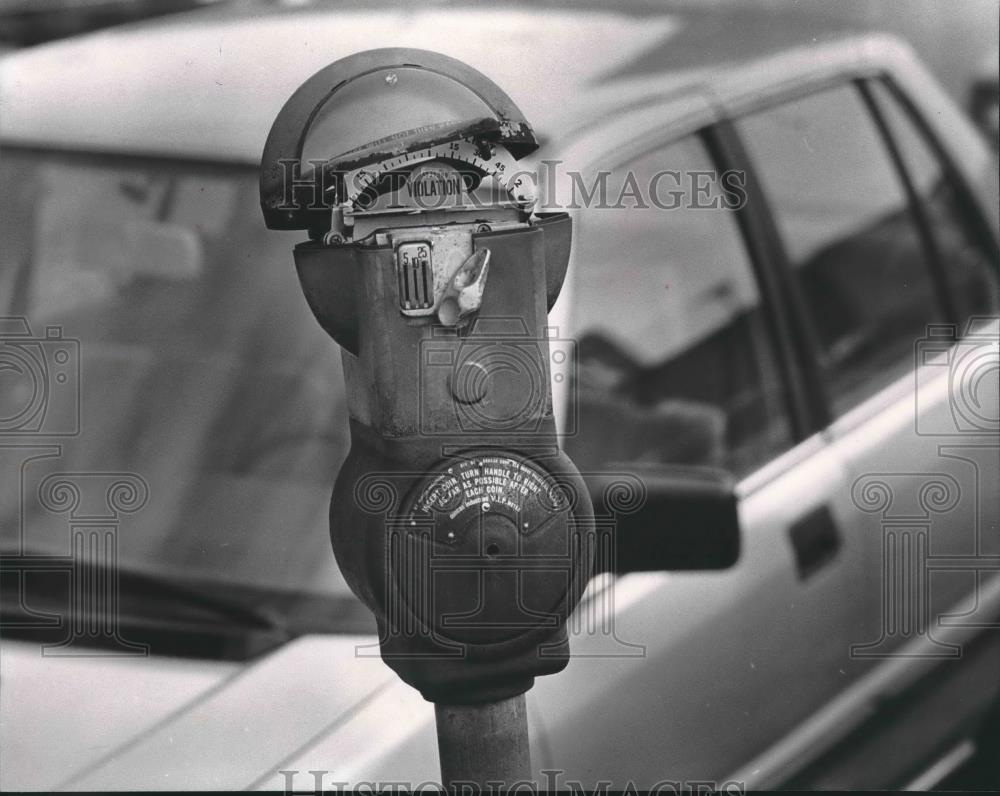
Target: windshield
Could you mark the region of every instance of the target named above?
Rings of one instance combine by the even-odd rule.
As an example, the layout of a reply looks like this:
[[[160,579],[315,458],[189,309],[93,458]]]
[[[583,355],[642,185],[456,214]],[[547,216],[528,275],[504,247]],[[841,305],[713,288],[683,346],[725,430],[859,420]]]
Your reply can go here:
[[[255,168],[5,149],[0,164],[0,313],[6,325],[0,329],[0,515],[4,553],[68,555],[80,517],[106,517],[115,534],[117,568],[174,584],[197,583],[199,595],[208,587],[231,602],[252,598],[255,610],[280,619],[295,611],[295,631],[357,629],[357,614],[337,623],[353,600],[337,568],[329,545],[328,510],[332,482],[348,447],[347,413],[339,349],[318,326],[302,298],[292,261],[292,247],[303,235],[267,231],[260,216]],[[59,472],[83,489],[128,473],[133,489],[149,486],[145,505],[111,508],[58,505],[45,491]],[[121,607],[134,613],[142,595],[122,591]]]

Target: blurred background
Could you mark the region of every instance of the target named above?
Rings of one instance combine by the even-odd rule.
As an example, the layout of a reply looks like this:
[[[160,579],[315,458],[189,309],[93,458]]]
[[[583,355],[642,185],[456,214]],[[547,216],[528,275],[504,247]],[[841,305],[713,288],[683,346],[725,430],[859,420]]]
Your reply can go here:
[[[289,59],[280,45],[301,44],[299,28],[266,15],[290,8],[356,11],[348,26],[308,28],[332,50],[369,48],[386,10],[477,5],[471,0],[0,0],[0,55],[71,37],[204,8],[165,38],[147,30],[11,60],[6,126],[20,114],[37,134],[3,151],[0,172],[0,321],[30,317],[32,329],[0,326],[8,358],[32,345],[41,365],[58,364],[63,338],[49,336],[47,323],[66,329],[68,387],[53,393],[45,427],[1,426],[39,404],[22,372],[0,366],[0,429],[53,435],[62,451],[25,460],[24,448],[0,445],[0,546],[0,554],[65,556],[66,514],[21,499],[39,494],[51,471],[89,474],[96,468],[136,472],[149,482],[150,502],[117,547],[126,638],[155,638],[154,654],[208,658],[199,672],[222,672],[220,661],[248,662],[300,635],[372,632],[372,618],[352,597],[334,564],[326,532],[330,484],[349,446],[340,355],[307,312],[287,267],[299,233],[270,233],[261,226],[257,189],[261,107],[292,90],[318,52]],[[423,20],[413,38],[465,34],[445,43],[497,61],[497,81],[514,94],[530,119],[551,117],[587,73],[622,78],[612,67],[647,68],[642,58],[623,60],[662,38],[669,43],[649,51],[682,61],[685,52],[664,12],[693,12],[699,68],[743,51],[780,49],[783,36],[882,31],[904,38],[996,148],[998,142],[999,0],[495,0],[479,4],[486,13],[538,8],[566,10],[545,46],[535,44],[532,14],[519,14],[501,34],[488,23],[441,29],[440,19]],[[676,455],[717,461],[730,406],[769,407],[767,368],[731,368],[729,356],[707,360],[705,350],[724,352],[748,364],[757,356],[749,334],[720,335],[753,306],[733,265],[745,265],[736,224],[703,212],[670,216],[671,264],[686,279],[672,284],[673,306],[650,292],[646,304],[594,302],[592,312],[632,339],[650,341],[649,362],[631,363],[612,345],[595,349],[579,393],[596,406],[590,423],[638,449],[619,458],[638,461],[676,432],[675,416],[706,429]],[[689,681],[672,673],[650,706],[685,698],[701,712],[702,683],[719,710],[741,711],[740,691],[755,712],[723,734],[703,721],[705,744],[681,721],[692,769],[722,748],[760,748],[852,680],[830,663],[846,656],[847,623],[814,593],[811,612],[793,596],[799,587],[789,556],[768,569],[744,605],[722,589],[745,633],[728,640],[763,650],[768,660],[741,668],[720,698],[697,661],[723,666],[738,660],[681,636],[662,647],[688,666]],[[861,262],[923,262],[883,256],[924,245],[902,216],[903,194],[871,129],[851,122],[859,97],[840,95],[758,128],[756,138],[770,145],[761,161],[793,164],[784,174],[828,177],[789,181],[795,209],[801,185],[823,185],[818,241]],[[632,214],[626,227],[613,213],[578,239],[595,262],[610,260],[625,231],[640,261],[662,266],[661,215]],[[656,437],[640,424],[659,418],[667,377],[635,390],[622,374],[665,374],[678,353],[689,353],[706,390],[728,414],[675,400]],[[788,443],[788,428],[768,418],[732,424],[745,442],[725,465],[740,477]],[[38,677],[39,688],[23,688],[21,717],[43,737],[67,723],[62,702],[47,693],[59,679]],[[50,755],[49,778],[71,774],[69,747],[89,753],[70,730],[65,744],[35,743]],[[797,697],[780,677],[800,651],[831,677],[806,678]],[[700,141],[687,141],[667,154],[693,172],[713,166]],[[214,38],[211,25],[230,14],[241,23],[253,16],[242,42]],[[919,188],[945,204],[944,177],[933,154]],[[620,281],[618,271],[593,272],[589,293],[606,300]],[[65,572],[54,571],[38,592],[64,610]],[[160,663],[143,668],[134,704],[147,708]],[[29,613],[21,581],[8,577],[6,607]],[[943,210],[934,222],[954,230],[948,246],[966,246],[965,227]],[[870,292],[922,311],[931,295]],[[40,783],[36,758],[25,752],[16,782]],[[727,309],[716,318],[692,300],[685,315],[674,308],[703,294]],[[846,224],[826,223],[830,198],[850,209]],[[822,149],[803,156],[800,116]],[[983,778],[972,765],[949,785],[976,786]],[[188,70],[196,55],[217,50],[221,63]],[[141,149],[152,136],[171,144],[164,158]],[[844,574],[842,582],[859,613],[870,608]],[[580,21],[610,7],[627,22]],[[859,317],[889,316],[865,294]],[[259,57],[255,45],[272,37],[276,58]],[[41,671],[34,651],[23,655],[25,673]],[[608,456],[609,439],[595,435],[594,456]],[[655,321],[670,334],[639,333],[644,321]],[[299,671],[273,689],[297,688]],[[204,108],[205,125],[197,130],[189,119]],[[764,624],[782,631],[772,637],[755,632]],[[758,685],[781,682],[782,693]],[[572,455],[588,465],[586,449]]]
[[[907,39],[955,99],[991,130],[996,130],[998,72],[1000,68],[1000,4],[994,0],[961,0],[947,3],[940,0],[839,0],[830,3],[819,0],[662,0],[658,2],[610,2],[606,0],[558,0],[544,3],[549,7],[570,6],[607,8],[620,5],[620,11],[641,14],[651,10],[692,8],[718,10],[720,29],[736,24],[731,12],[752,10],[775,18],[776,22],[793,16],[819,22],[831,30],[883,30]],[[349,7],[365,4],[350,0],[215,0],[0,0],[0,52],[132,21],[186,11],[196,7],[212,5],[319,6]],[[530,2],[510,2],[505,5],[537,5]]]

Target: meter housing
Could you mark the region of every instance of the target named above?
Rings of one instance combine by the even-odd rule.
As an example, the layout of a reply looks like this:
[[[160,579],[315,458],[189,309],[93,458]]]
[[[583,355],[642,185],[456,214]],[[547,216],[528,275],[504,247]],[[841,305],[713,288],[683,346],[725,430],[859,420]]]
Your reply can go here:
[[[538,146],[533,131],[509,97],[479,72],[446,56],[419,50],[391,49],[360,53],[332,64],[307,81],[290,99],[272,127],[261,166],[261,205],[269,228],[305,230],[309,238],[293,250],[304,297],[320,324],[342,348],[350,417],[351,450],[335,481],[330,516],[332,547],[346,581],[376,616],[382,659],[429,700],[450,703],[492,702],[525,692],[536,676],[557,672],[569,661],[565,620],[578,602],[593,570],[593,511],[586,486],[576,468],[559,449],[551,399],[551,337],[546,318],[561,289],[570,254],[571,222],[566,214],[535,214],[533,181],[516,163]]]

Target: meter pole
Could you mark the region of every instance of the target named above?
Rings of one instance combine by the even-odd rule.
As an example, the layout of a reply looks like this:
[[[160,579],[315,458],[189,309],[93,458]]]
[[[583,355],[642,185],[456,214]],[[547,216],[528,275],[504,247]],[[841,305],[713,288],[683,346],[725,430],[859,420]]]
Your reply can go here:
[[[522,694],[500,702],[470,705],[435,704],[435,708],[442,783],[449,792],[458,793],[464,783],[475,783],[483,793],[488,782],[502,783],[507,790],[516,782],[531,781],[531,769],[525,695]]]

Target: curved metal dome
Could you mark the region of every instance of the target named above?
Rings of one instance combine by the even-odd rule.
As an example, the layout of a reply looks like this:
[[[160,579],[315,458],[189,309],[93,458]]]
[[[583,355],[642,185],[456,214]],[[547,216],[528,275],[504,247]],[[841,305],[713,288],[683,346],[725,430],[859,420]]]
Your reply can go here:
[[[297,184],[322,183],[324,174],[356,169],[372,162],[472,135],[503,145],[516,160],[538,148],[532,129],[512,100],[494,83],[474,68],[441,54],[416,49],[390,48],[361,52],[335,62],[306,81],[287,102],[271,127],[262,159],[260,194],[265,223],[271,229],[308,229],[322,211],[308,207],[308,202],[288,202],[287,180],[294,175]]]

